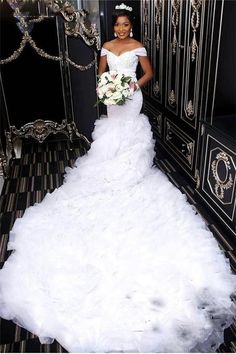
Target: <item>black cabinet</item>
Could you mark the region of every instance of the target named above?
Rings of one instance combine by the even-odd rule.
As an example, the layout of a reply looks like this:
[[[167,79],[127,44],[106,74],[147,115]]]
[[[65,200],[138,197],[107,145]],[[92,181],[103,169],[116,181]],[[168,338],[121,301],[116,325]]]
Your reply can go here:
[[[154,78],[143,90],[145,98],[145,110],[150,119],[156,141],[156,149],[162,147],[174,162],[195,190],[196,196],[211,209],[218,220],[235,236],[235,169],[236,135],[236,50],[235,42],[236,34],[236,2],[229,0],[149,0],[142,0],[141,5],[141,32],[142,40],[148,51],[154,70]]]
[[[236,210],[236,146],[235,141],[231,140],[228,136],[224,134],[219,130],[205,123],[204,128],[203,141],[201,159],[200,178],[200,182],[197,189],[198,194],[211,209],[218,216],[222,223],[234,233],[235,233]]]
[[[226,228],[236,237],[236,140],[236,48],[235,44],[236,32],[236,25],[235,21],[236,11],[236,2],[232,1],[215,1],[211,10],[212,25],[213,29],[208,38],[209,47],[208,56],[206,59],[207,74],[204,78],[204,85],[203,89],[205,93],[202,107],[204,121],[202,124],[202,139],[201,158],[199,162],[199,184],[196,191],[200,198],[205,201]],[[236,246],[236,238],[234,240]]]
[[[200,108],[201,80],[203,73],[204,54],[206,50],[206,46],[207,18],[209,10],[209,5],[207,1],[164,1],[155,0],[142,2],[142,33],[143,41],[147,49],[153,65],[154,71],[154,75],[153,79],[144,90],[146,97],[146,111],[148,115],[153,114],[153,110],[156,110],[157,121],[159,134],[157,136],[161,144],[169,151],[171,151],[173,157],[183,168],[185,172],[193,181],[196,180],[197,160],[198,147],[197,143],[200,133],[199,112]],[[152,113],[149,107],[153,108]]]

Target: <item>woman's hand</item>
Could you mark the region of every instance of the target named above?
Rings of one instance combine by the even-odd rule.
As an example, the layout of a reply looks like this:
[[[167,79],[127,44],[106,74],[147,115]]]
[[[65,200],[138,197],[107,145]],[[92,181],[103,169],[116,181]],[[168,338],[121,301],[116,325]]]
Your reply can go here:
[[[135,82],[135,86],[134,91],[136,91],[140,90],[140,86],[139,86],[138,82]]]
[[[134,90],[135,91],[139,90],[140,88],[140,87],[136,81],[134,81],[129,84],[130,88]]]

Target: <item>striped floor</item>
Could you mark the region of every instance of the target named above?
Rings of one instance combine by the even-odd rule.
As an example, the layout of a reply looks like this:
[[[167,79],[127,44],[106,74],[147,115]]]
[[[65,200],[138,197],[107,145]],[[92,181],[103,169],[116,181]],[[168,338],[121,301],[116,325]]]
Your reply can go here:
[[[0,266],[2,267],[9,254],[6,248],[8,240],[8,236],[16,218],[21,217],[27,207],[41,201],[47,192],[51,192],[62,184],[65,167],[69,166],[73,166],[75,159],[85,153],[85,149],[77,141],[73,145],[73,150],[71,150],[69,144],[65,141],[55,141],[51,140],[42,144],[33,143],[28,141],[24,142],[22,152],[22,157],[11,161],[10,166],[9,178],[5,181],[0,199]],[[190,185],[179,175],[176,168],[163,153],[159,151],[155,160],[156,165],[166,174],[174,185],[187,195],[189,201],[203,217],[217,239],[221,248],[225,251],[226,255],[230,260],[233,268],[236,272],[236,252],[231,241],[219,227],[212,218],[201,205],[197,204],[194,198],[194,191]],[[38,352],[42,353],[57,352],[67,352],[55,341],[50,345],[42,345],[36,336],[14,324],[13,322],[0,319],[0,352],[8,353],[17,352]],[[225,331],[225,341],[218,350],[218,352],[236,352],[236,322]]]

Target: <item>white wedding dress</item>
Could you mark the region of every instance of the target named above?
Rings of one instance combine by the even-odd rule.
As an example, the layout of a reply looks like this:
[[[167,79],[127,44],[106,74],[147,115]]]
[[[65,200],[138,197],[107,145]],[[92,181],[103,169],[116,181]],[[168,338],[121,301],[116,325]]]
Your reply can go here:
[[[46,196],[42,202],[27,209],[22,219],[17,219],[10,235],[8,249],[13,251],[0,273],[0,314],[3,318],[11,320],[38,335],[43,343],[50,343],[54,338],[70,352],[171,352],[214,351],[223,340],[223,330],[232,320],[232,316],[236,311],[230,296],[236,289],[235,276],[231,273],[229,263],[201,217],[197,215],[182,193],[172,185],[161,171],[152,166],[154,157],[152,133],[147,117],[140,113],[142,102],[142,91],[136,91],[130,101],[122,106],[108,106],[108,116],[96,121],[91,148],[85,156],[78,158],[75,168],[68,169],[63,186]],[[121,54],[119,57],[103,48],[102,55],[106,55],[110,69],[132,75],[134,79],[139,55],[146,55],[144,47]]]

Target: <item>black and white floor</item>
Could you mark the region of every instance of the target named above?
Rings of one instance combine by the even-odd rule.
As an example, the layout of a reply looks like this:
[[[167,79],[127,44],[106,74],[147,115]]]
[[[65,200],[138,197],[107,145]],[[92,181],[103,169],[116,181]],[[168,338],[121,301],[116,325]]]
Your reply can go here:
[[[22,217],[24,212],[27,207],[41,201],[44,197],[46,193],[51,192],[62,184],[64,171],[66,166],[73,166],[75,159],[85,153],[85,149],[79,141],[75,141],[72,150],[70,144],[66,141],[62,141],[50,139],[42,144],[25,140],[23,144],[21,158],[17,159],[11,160],[10,165],[9,176],[5,181],[0,199],[0,266],[2,267],[9,254],[7,250],[7,245],[9,233],[16,218]],[[201,205],[197,203],[194,197],[194,191],[182,176],[178,173],[177,169],[164,153],[158,150],[155,162],[160,169],[165,172],[174,185],[187,195],[189,201],[204,218],[208,226],[214,234],[219,244],[231,261],[232,268],[236,273],[236,252],[230,239],[226,237],[213,218]],[[55,341],[50,345],[42,345],[35,335],[14,324],[13,322],[0,319],[0,352],[40,352],[44,353],[55,352],[67,352]],[[225,332],[225,340],[219,348],[217,352],[236,352],[236,320]]]

